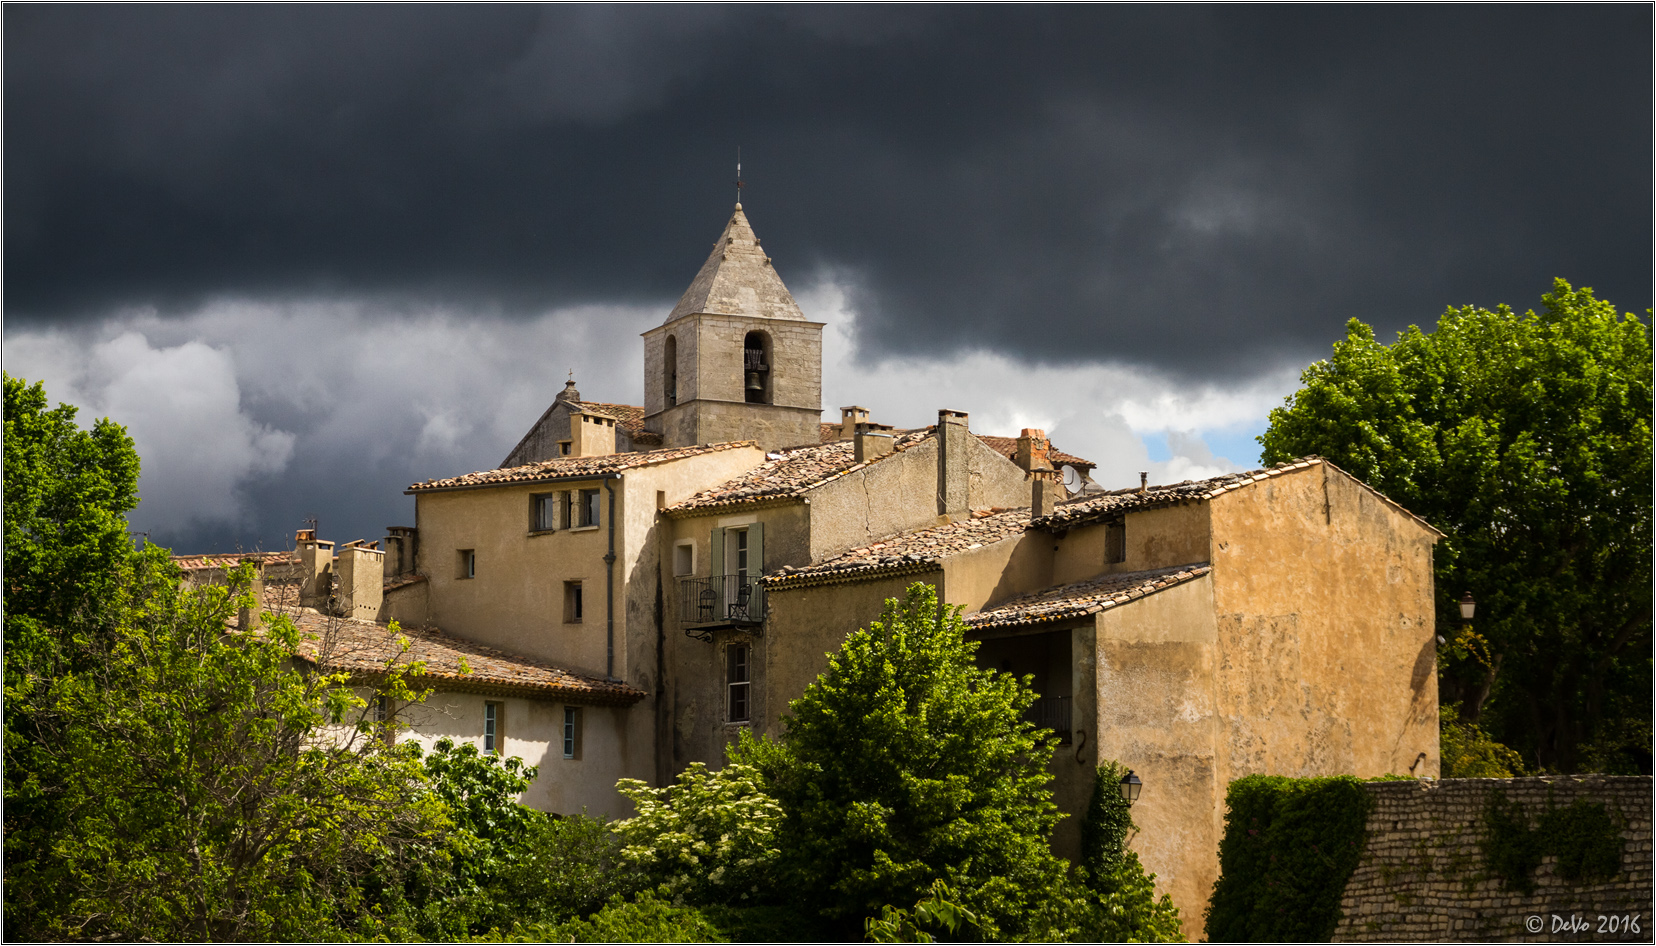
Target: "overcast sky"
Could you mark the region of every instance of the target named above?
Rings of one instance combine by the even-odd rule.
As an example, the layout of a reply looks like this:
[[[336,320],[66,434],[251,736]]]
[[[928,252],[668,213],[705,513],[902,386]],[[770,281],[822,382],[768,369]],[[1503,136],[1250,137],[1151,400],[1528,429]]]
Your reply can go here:
[[[1652,16],[1651,7],[772,7],[6,6],[5,24],[5,368],[86,411],[128,424],[145,462],[135,526],[181,552],[286,547],[301,520],[316,515],[327,539],[373,538],[414,518],[409,482],[496,467],[573,371],[586,399],[641,403],[641,332],[663,321],[727,219],[740,145],[748,216],[809,318],[827,322],[824,405],[864,404],[883,422],[923,425],[942,407],[967,410],[981,433],[1044,426],[1062,448],[1097,460],[1106,486],[1252,467],[1267,413],[1357,316],[1389,334],[1464,303],[1531,308],[1557,275],[1641,314],[1652,304]]]

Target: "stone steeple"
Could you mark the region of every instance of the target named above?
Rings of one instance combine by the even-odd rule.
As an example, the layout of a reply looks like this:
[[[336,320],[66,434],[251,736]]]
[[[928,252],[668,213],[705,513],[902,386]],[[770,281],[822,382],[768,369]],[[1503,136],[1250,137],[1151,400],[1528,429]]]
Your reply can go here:
[[[663,324],[645,333],[645,430],[661,434],[664,447],[752,439],[767,449],[819,442],[821,405],[821,323],[807,320],[764,252],[739,203],[706,261]]]
[[[711,253],[690,285],[667,318],[667,324],[690,314],[715,314],[805,321],[804,315],[772,266],[738,202],[729,221]]]

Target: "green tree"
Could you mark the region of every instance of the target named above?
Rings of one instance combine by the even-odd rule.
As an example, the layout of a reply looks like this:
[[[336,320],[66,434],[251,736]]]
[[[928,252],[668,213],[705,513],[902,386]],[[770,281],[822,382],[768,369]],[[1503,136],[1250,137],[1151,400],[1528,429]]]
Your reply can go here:
[[[1455,602],[1467,590],[1478,601],[1475,627],[1446,632],[1440,655],[1440,699],[1460,707],[1461,716],[1555,771],[1575,771],[1584,757],[1617,759],[1611,766],[1649,771],[1651,751],[1624,722],[1651,719],[1651,348],[1648,324],[1558,279],[1536,314],[1468,307],[1447,310],[1431,333],[1411,327],[1390,346],[1378,342],[1369,327],[1353,319],[1330,359],[1312,364],[1301,376],[1303,387],[1274,411],[1261,443],[1268,464],[1311,453],[1325,456],[1447,533],[1435,556],[1438,627],[1451,630],[1460,624]]]
[[[1443,778],[1512,778],[1526,774],[1522,759],[1515,751],[1493,740],[1479,726],[1461,721],[1455,706],[1442,706],[1440,710],[1440,771]]]
[[[121,567],[134,551],[125,516],[138,502],[139,458],[123,427],[106,419],[96,421],[89,432],[77,428],[75,407],[63,403],[50,410],[42,383],[32,384],[4,374],[4,498],[5,644],[8,656],[26,650],[31,660],[53,659],[57,651],[55,636],[100,611],[119,581]]]
[[[87,657],[84,668],[6,688],[7,707],[25,707],[37,725],[27,770],[6,773],[6,904],[9,929],[38,938],[109,936],[126,939],[311,939],[348,935],[397,935],[400,927],[364,893],[363,880],[388,857],[439,834],[446,823],[442,803],[426,790],[415,751],[388,746],[364,699],[345,674],[299,669],[300,633],[287,617],[274,614],[257,634],[226,633],[227,621],[252,603],[246,567],[227,586],[184,591],[163,552],[150,545],[120,570],[121,582],[97,608],[106,634],[72,641]],[[400,700],[415,698],[390,665],[384,691]]]
[[[680,774],[676,784],[655,790],[636,779],[621,779],[616,788],[635,803],[636,817],[618,822],[613,829],[624,842],[620,860],[649,886],[659,886],[674,902],[698,905],[756,903],[778,853],[775,836],[783,814],[777,802],[764,792],[760,775],[755,768],[734,761],[715,773],[697,761]]]
[[[780,743],[745,739],[732,756],[761,770],[785,813],[779,837],[786,886],[806,909],[829,919],[838,935],[861,936],[865,917],[880,915],[884,905],[917,903],[942,879],[958,894],[958,904],[978,916],[985,937],[1010,937],[1034,933],[1052,891],[1064,882],[1067,866],[1049,852],[1050,831],[1060,816],[1049,795],[1051,735],[1022,720],[1035,695],[1010,676],[976,668],[956,607],[941,607],[932,587],[916,583],[902,602],[888,600],[880,620],[850,635],[824,672],[791,707]]]

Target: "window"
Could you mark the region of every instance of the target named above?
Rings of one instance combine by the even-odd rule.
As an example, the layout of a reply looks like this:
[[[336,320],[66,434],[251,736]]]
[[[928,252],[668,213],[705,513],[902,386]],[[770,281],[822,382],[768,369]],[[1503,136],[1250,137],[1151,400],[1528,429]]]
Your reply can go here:
[[[729,546],[731,550],[729,566],[729,573],[745,581],[749,573],[750,556],[749,551],[749,531],[745,529],[731,529],[728,534],[730,539]]]
[[[504,704],[497,702],[486,702],[484,709],[484,752],[503,755],[504,741]]]
[[[750,718],[750,647],[746,644],[729,644],[727,648],[727,722],[747,722]]]
[[[600,523],[600,491],[595,489],[585,489],[569,493],[571,505],[568,515],[569,528],[597,527]]]
[[[563,758],[573,760],[580,758],[580,707],[565,706],[564,710],[563,725]]]
[[[569,456],[571,452],[572,442],[571,440],[558,441],[559,453],[562,456]]]
[[[558,528],[559,509],[558,494],[553,493],[531,495],[531,521],[530,530],[537,532],[552,531]]]
[[[565,623],[580,623],[583,617],[582,581],[564,581]]]
[[[1105,563],[1121,563],[1126,561],[1125,532],[1125,521],[1117,521],[1106,524],[1105,547]]]
[[[459,550],[459,579],[471,579],[476,577],[476,557],[475,550],[469,549]]]
[[[694,574],[694,543],[691,539],[680,543],[674,546],[673,574],[678,577],[690,576]]]

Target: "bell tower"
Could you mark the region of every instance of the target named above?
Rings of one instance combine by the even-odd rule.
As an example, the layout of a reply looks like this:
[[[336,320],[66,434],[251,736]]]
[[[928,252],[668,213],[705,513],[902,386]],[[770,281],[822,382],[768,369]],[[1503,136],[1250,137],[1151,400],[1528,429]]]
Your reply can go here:
[[[662,434],[664,447],[752,439],[763,449],[819,443],[821,411],[821,334],[824,323],[808,321],[775,271],[738,202],[713,251],[663,324],[645,333],[645,428]]]

